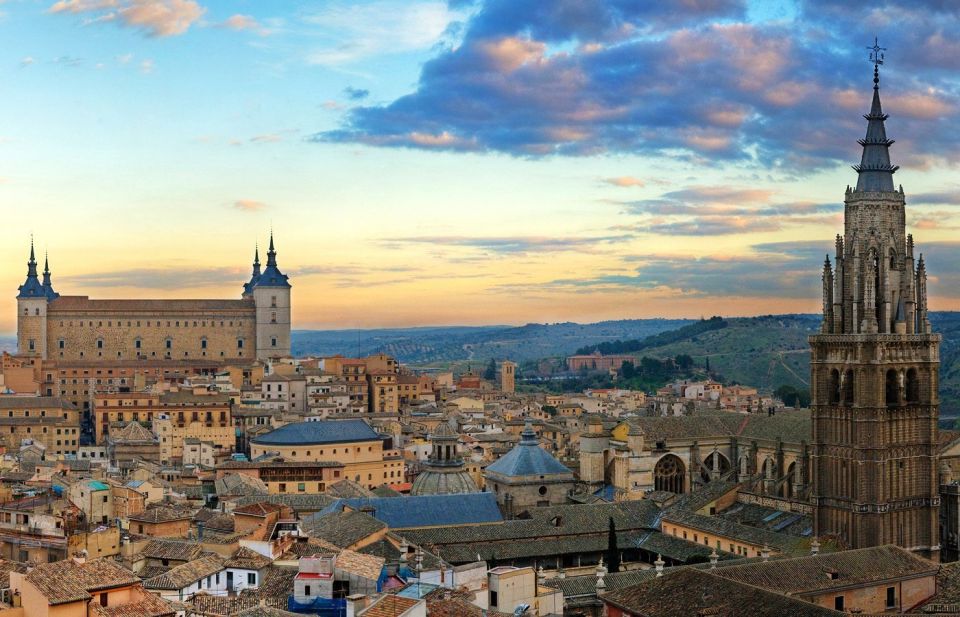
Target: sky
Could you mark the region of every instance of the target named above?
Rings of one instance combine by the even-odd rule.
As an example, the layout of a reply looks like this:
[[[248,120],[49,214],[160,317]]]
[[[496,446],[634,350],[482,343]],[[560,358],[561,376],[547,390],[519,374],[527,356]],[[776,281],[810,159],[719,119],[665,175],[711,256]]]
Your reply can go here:
[[[678,0],[670,2],[623,0],[393,0],[300,2],[240,0],[0,0],[0,288],[0,333],[15,330],[15,290],[23,281],[32,233],[39,256],[48,251],[55,288],[62,294],[96,297],[238,297],[258,242],[262,253],[272,227],[281,268],[292,282],[295,329],[492,324],[819,311],[821,262],[842,229],[843,194],[855,178],[874,70],[866,51],[876,36],[887,51],[880,86],[897,175],[907,195],[908,225],[927,261],[933,310],[960,310],[958,103],[960,5],[947,0],[851,2],[827,0]]]

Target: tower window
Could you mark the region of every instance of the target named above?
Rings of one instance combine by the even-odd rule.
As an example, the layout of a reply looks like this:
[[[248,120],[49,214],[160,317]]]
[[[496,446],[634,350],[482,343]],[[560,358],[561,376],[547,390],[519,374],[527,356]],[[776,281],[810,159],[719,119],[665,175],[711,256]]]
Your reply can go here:
[[[35,339],[29,339],[28,344],[28,348],[31,352],[35,350]]]
[[[237,347],[238,349],[242,349],[244,346],[244,339],[240,338],[238,338],[237,341]]]
[[[165,346],[167,350],[172,349],[172,338],[167,338],[165,342]]]
[[[275,296],[271,296],[271,306],[272,308],[276,308],[277,306],[277,297]]]
[[[206,338],[202,338],[201,341],[201,349],[207,349],[207,340]]]
[[[277,345],[277,341],[276,337],[272,337],[274,338],[271,338],[271,345],[272,347],[276,347]]]
[[[134,342],[135,345],[135,349],[141,349],[142,345],[142,342],[140,338],[136,338]]]
[[[63,339],[59,339],[58,342],[58,348],[60,349],[64,349],[65,347],[65,340]]]
[[[39,308],[35,308],[35,315],[38,316],[40,315],[40,310]]]
[[[97,339],[96,346],[97,344],[97,349],[103,349],[104,345],[103,339]]]

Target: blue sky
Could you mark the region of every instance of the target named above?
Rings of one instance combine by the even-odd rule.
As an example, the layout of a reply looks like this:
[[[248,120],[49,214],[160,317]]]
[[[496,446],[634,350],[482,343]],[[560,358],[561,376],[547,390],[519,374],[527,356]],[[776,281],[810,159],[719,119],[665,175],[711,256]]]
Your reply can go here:
[[[940,262],[928,261],[936,308],[960,308],[955,267],[957,120],[958,11],[948,2],[752,2],[703,0],[657,3],[632,0],[285,2],[182,0],[0,0],[0,115],[0,202],[4,215],[1,281],[12,293],[0,306],[0,331],[13,327],[13,291],[21,281],[30,233],[49,254],[59,292],[97,296],[230,296],[247,276],[253,245],[275,229],[281,261],[295,284],[295,320],[301,328],[545,321],[818,310],[819,266],[841,224],[843,190],[854,178],[872,78],[865,47],[877,36],[889,50],[881,86],[888,125],[918,247],[928,246]]]

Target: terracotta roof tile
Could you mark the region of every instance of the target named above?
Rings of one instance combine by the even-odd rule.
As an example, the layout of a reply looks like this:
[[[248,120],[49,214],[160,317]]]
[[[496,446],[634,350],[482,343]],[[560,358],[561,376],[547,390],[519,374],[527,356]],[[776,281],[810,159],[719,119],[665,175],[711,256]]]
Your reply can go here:
[[[38,589],[47,599],[50,605],[55,605],[90,599],[92,592],[123,586],[138,584],[141,580],[131,572],[107,559],[96,559],[80,564],[72,560],[68,560],[38,565],[26,575],[25,580]]]
[[[361,613],[361,617],[401,617],[420,602],[418,600],[395,595],[385,595],[378,602]]]

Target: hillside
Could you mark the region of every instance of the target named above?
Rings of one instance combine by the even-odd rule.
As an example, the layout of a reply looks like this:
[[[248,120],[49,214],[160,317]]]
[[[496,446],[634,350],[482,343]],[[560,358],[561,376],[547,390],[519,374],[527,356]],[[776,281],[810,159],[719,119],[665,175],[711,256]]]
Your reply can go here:
[[[666,345],[652,346],[645,345],[636,355],[658,358],[672,358],[682,354],[690,355],[697,366],[704,366],[708,357],[711,370],[726,382],[738,382],[756,386],[769,392],[782,385],[790,385],[800,389],[809,389],[809,350],[807,337],[817,331],[821,319],[819,315],[776,315],[747,318],[726,318],[727,327],[707,331]],[[942,334],[941,359],[941,415],[947,417],[960,416],[960,312],[936,312],[931,314],[931,320],[935,331]],[[667,332],[660,338],[667,338]]]
[[[295,355],[367,355],[378,352],[385,352],[408,364],[443,364],[468,362],[481,363],[491,358],[503,359],[508,358],[517,362],[573,354],[578,348],[607,341],[643,338],[686,325],[690,320],[667,319],[609,321],[587,324],[579,324],[570,322],[550,324],[528,324],[523,326],[435,327],[395,329],[322,331],[294,330],[292,334],[292,350]]]

